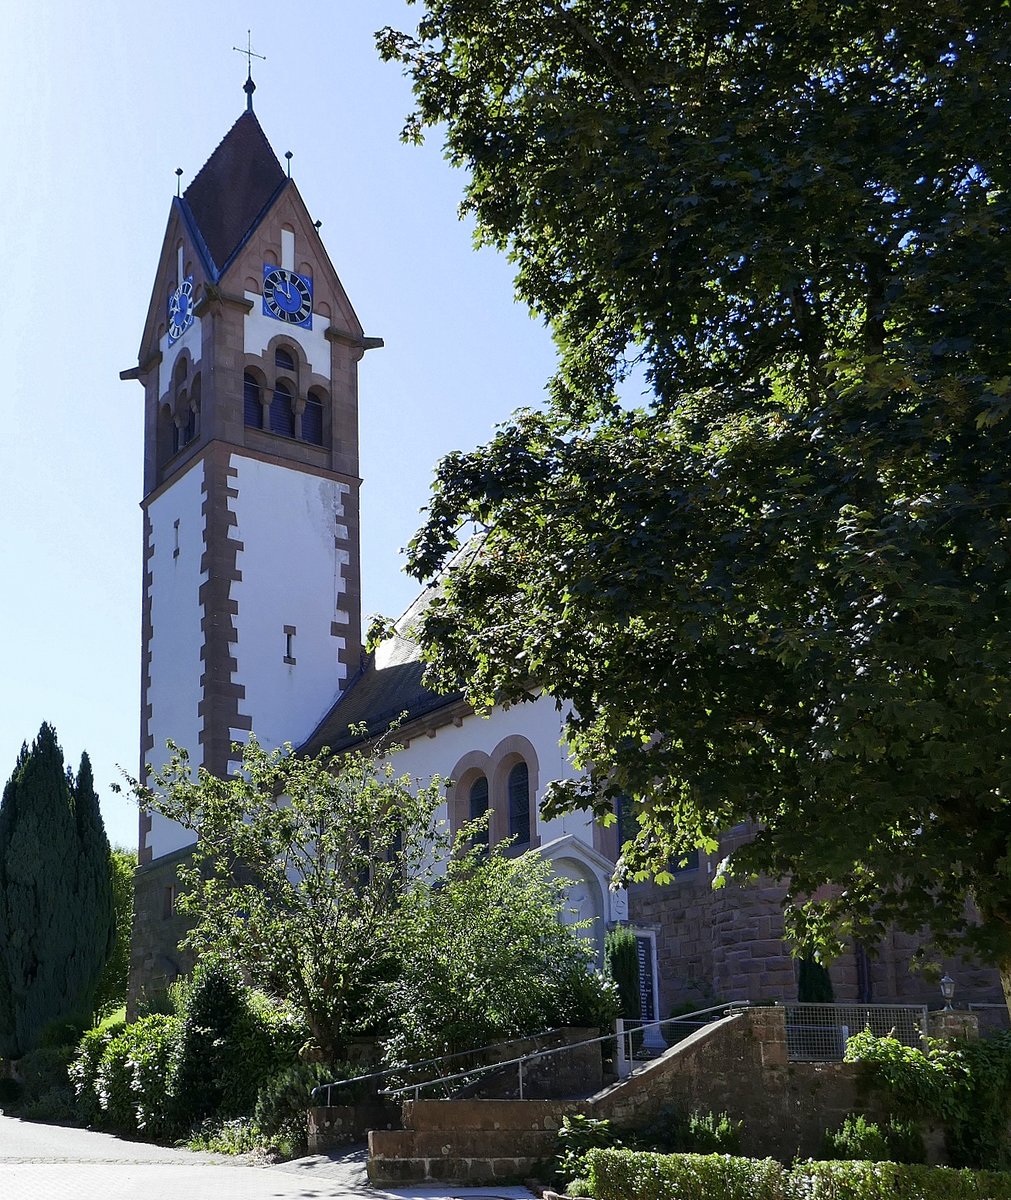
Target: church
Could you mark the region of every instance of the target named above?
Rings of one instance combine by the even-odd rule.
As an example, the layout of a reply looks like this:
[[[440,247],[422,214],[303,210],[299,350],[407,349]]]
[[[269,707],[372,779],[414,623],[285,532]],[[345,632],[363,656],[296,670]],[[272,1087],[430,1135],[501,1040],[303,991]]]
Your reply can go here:
[[[796,1000],[798,969],[782,937],[781,888],[771,883],[712,891],[715,864],[747,829],[729,830],[717,855],[691,857],[668,886],[608,887],[619,846],[614,824],[606,829],[581,812],[546,822],[538,810],[545,784],[574,773],[560,740],[562,717],[548,696],[479,718],[460,696],[428,691],[411,626],[424,596],[397,622],[396,633],[372,654],[363,653],[360,610],[358,363],[383,340],[366,335],[298,188],[280,164],[253,110],[250,78],[245,109],[171,207],[136,364],[120,376],[143,385],[144,412],[141,766],[161,763],[167,738],[188,749],[192,763],[222,775],[232,769],[231,744],[253,732],[268,749],[289,741],[303,753],[351,748],[353,724],[376,738],[400,717],[398,771],[448,779],[444,817],[452,829],[490,809],[490,838],[540,852],[567,881],[572,920],[587,919],[599,962],[605,930],[618,922],[632,926],[639,941],[644,1019],[734,999]],[[164,987],[189,966],[176,947],[183,930],[174,908],[176,866],[189,852],[191,833],[157,815],[141,815],[130,1002]],[[935,998],[933,985],[905,970],[914,941],[898,934],[872,958],[858,946],[831,968],[837,1000],[925,1002]],[[958,966],[961,996],[995,993],[992,974]]]

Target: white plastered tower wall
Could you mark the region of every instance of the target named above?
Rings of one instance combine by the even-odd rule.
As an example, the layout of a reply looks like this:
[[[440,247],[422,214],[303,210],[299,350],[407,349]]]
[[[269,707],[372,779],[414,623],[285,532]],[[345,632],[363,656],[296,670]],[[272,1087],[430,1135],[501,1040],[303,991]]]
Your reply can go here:
[[[199,747],[200,719],[193,697],[193,681],[201,677],[202,613],[199,596],[204,548],[203,489],[203,463],[198,461],[147,506],[147,574],[146,601],[152,633],[148,640],[148,712],[143,733],[152,747],[148,761],[157,771],[167,758],[166,742],[170,739],[182,748]],[[146,843],[160,856],[194,841],[188,830],[153,813]]]
[[[364,351],[382,340],[366,339],[296,186],[284,173],[249,107],[183,193],[173,200],[136,367],[122,374],[145,385],[145,513],[141,776],[164,765],[168,739],[188,752],[191,765],[223,775],[236,767],[232,745],[253,733],[268,748],[307,737],[360,666],[357,365]],[[140,863],[150,864],[191,844],[193,835],[153,814],[141,816]],[[305,291],[306,312],[286,310],[284,279]],[[277,403],[287,404],[288,422],[275,422]]]
[[[232,454],[233,493],[228,502],[236,518],[235,535],[243,546],[237,556],[239,579],[232,582],[230,593],[236,612],[235,671],[232,678],[244,691],[246,711],[253,715],[253,729],[260,744],[271,750],[287,741],[297,745],[311,733],[322,714],[336,701],[348,673],[339,653],[346,648],[346,637],[334,633],[334,625],[348,625],[343,573],[348,564],[347,552],[337,544],[347,538],[344,505],[348,490],[344,483]],[[232,730],[235,740],[244,740],[244,730]]]

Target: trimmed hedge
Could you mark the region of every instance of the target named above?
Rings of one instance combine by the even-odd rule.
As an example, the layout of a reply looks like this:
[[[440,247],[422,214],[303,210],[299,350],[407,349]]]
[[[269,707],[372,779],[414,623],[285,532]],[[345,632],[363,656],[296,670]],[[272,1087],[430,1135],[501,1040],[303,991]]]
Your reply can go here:
[[[586,1156],[593,1196],[598,1200],[896,1200],[1011,1200],[1011,1172],[959,1170],[915,1164],[856,1162],[802,1162],[790,1170],[771,1159],[760,1160],[716,1155],[663,1155],[616,1149],[589,1151]]]
[[[919,1164],[856,1162],[811,1162],[800,1164],[792,1171],[795,1181],[802,1178],[808,1181],[808,1191],[796,1189],[785,1196],[797,1195],[814,1200],[893,1200],[897,1197],[907,1197],[911,1200],[1011,1200],[1011,1173],[930,1167]]]
[[[784,1200],[784,1167],[772,1159],[759,1160],[729,1156],[688,1154],[666,1155],[619,1150],[590,1150],[586,1156],[594,1196],[599,1200]]]

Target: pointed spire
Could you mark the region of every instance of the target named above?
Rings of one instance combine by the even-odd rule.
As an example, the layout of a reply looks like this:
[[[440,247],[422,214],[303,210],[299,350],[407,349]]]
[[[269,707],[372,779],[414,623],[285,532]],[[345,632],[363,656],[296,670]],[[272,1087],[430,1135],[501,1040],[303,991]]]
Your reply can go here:
[[[253,112],[245,111],[238,119],[183,193],[182,202],[189,211],[216,270],[222,270],[279,190],[287,183],[286,177]]]
[[[233,50],[245,54],[247,58],[247,79],[243,88],[247,98],[246,103],[246,112],[253,113],[253,93],[255,89],[255,84],[252,79],[251,72],[252,58],[257,58],[266,62],[266,56],[253,52],[251,48],[251,30],[247,30],[247,47],[244,49],[240,47],[233,47]]]

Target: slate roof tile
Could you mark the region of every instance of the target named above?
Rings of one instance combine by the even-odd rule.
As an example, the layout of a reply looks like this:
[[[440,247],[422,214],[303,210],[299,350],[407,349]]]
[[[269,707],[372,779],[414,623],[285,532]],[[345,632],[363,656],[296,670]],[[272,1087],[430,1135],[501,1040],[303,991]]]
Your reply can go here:
[[[247,110],[237,120],[183,193],[182,199],[203,239],[219,275],[287,181],[286,177],[254,113]]]

